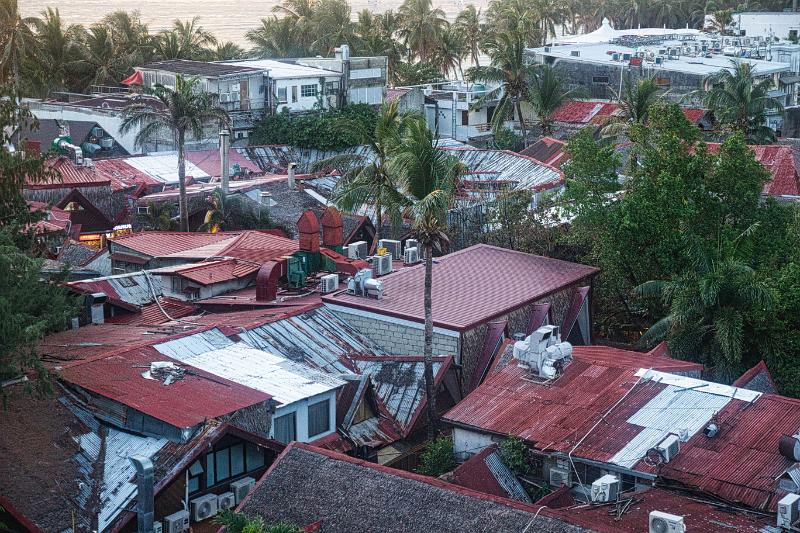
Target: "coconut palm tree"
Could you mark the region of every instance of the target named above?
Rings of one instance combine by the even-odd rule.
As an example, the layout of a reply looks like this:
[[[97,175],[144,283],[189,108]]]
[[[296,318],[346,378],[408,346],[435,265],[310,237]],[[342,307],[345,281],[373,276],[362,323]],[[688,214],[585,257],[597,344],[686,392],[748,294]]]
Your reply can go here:
[[[246,55],[244,49],[229,40],[218,44],[211,52],[211,59],[214,61],[226,61],[243,59]]]
[[[314,24],[317,29],[318,38],[313,41],[312,48],[323,55],[328,55],[337,47],[343,44],[354,44],[356,40],[356,27],[351,18],[351,7],[345,0],[320,0],[314,18]]]
[[[705,95],[705,104],[713,112],[716,119],[725,127],[744,134],[748,142],[763,143],[775,141],[775,132],[765,124],[767,111],[772,109],[782,111],[784,107],[779,100],[769,95],[769,91],[773,88],[773,80],[769,77],[758,79],[754,76],[752,64],[739,60],[731,60],[731,68],[722,70],[708,77],[705,84],[711,87]]]
[[[432,0],[405,0],[398,10],[398,14],[401,20],[401,26],[398,32],[398,36],[404,43],[409,52],[409,59],[418,58],[424,60],[433,58],[442,34],[447,26],[447,22],[444,11],[439,8],[433,8]]]
[[[108,27],[102,24],[94,24],[86,34],[83,55],[80,60],[81,71],[85,73],[85,87],[92,85],[110,85],[119,82],[128,70],[128,65],[124,58],[116,54],[112,34]]]
[[[468,54],[465,41],[460,31],[450,24],[441,34],[439,44],[434,53],[432,59],[432,63],[436,65],[442,73],[446,79],[452,73],[453,77],[464,77],[462,65],[462,61]]]
[[[567,90],[565,77],[562,71],[550,65],[545,64],[540,66],[534,71],[530,81],[529,92],[529,102],[538,119],[543,135],[552,135],[553,125],[553,114],[565,101],[582,97],[584,93],[575,89]]]
[[[175,230],[177,226],[177,222],[172,214],[175,204],[163,203],[150,203],[147,207],[147,213],[140,218],[142,225],[146,228],[152,230],[167,231],[171,231]]]
[[[37,45],[34,30],[38,20],[34,17],[22,17],[20,13],[17,0],[0,0],[0,82],[11,83],[18,94],[21,87],[21,68],[24,61],[35,57]]]
[[[42,95],[46,97],[51,91],[63,90],[72,85],[70,82],[80,57],[84,29],[78,25],[68,25],[63,22],[58,9],[47,8],[42,17],[34,22],[40,49],[36,63],[37,77],[41,79],[36,80]]]
[[[543,42],[542,27],[542,21],[537,6],[532,5],[530,0],[492,0],[487,11],[488,41],[495,41],[497,35],[510,34],[521,40],[524,46],[538,46]]]
[[[259,27],[247,31],[245,35],[246,40],[253,46],[252,54],[258,57],[296,57],[306,55],[307,51],[306,45],[300,42],[295,20],[288,18],[280,18],[273,16],[268,18],[261,18]]]
[[[380,240],[386,214],[396,223],[399,218],[400,206],[404,203],[403,198],[398,191],[398,178],[391,164],[393,153],[412,117],[400,112],[397,100],[383,103],[378,115],[374,130],[366,133],[364,143],[371,148],[372,155],[367,156],[360,154],[342,154],[320,161],[314,165],[313,170],[335,167],[342,173],[342,177],[333,192],[332,199],[339,209],[348,213],[356,213],[365,206],[374,207],[376,222],[375,241]]]
[[[216,105],[210,93],[194,90],[197,80],[193,78],[187,79],[177,75],[175,89],[171,89],[159,84],[145,91],[154,98],[140,101],[126,108],[123,113],[123,120],[119,130],[124,134],[137,130],[135,141],[137,145],[141,146],[159,132],[171,132],[178,151],[178,171],[180,194],[180,231],[188,231],[188,211],[185,178],[185,143],[188,135],[202,139],[205,127],[215,121],[226,126],[230,123],[227,111]]]
[[[759,279],[755,271],[747,264],[741,251],[746,240],[751,238],[756,228],[755,224],[734,238],[721,237],[711,246],[704,242],[689,247],[694,268],[667,281],[649,281],[636,288],[634,293],[641,298],[659,298],[668,311],[667,315],[654,324],[641,339],[642,345],[653,346],[663,340],[668,341],[672,355],[681,359],[690,359],[714,366],[714,372],[720,379],[728,379],[737,374],[746,353],[745,333],[749,322],[772,307],[772,294]]]
[[[534,72],[535,68],[527,63],[525,59],[525,45],[520,35],[509,32],[504,32],[497,36],[492,42],[487,45],[491,62],[489,66],[471,68],[466,75],[472,81],[482,81],[497,82],[502,85],[498,88],[489,92],[475,103],[476,107],[483,106],[488,101],[497,99],[498,101],[491,123],[492,130],[497,134],[504,126],[505,122],[510,116],[513,120],[515,111],[524,142],[526,142],[527,131],[522,113],[521,103],[529,99],[529,82]]]
[[[400,186],[409,205],[409,211],[413,224],[413,232],[422,247],[425,262],[424,305],[425,324],[424,329],[424,373],[427,402],[428,436],[434,438],[438,422],[432,365],[433,335],[432,272],[433,266],[432,257],[435,249],[441,250],[447,242],[447,217],[459,179],[464,171],[463,165],[453,156],[437,148],[437,141],[422,120],[415,120],[408,124],[391,165],[400,178]]]
[[[318,0],[284,0],[281,4],[273,7],[273,12],[282,15],[282,18],[288,21],[293,30],[290,40],[281,47],[287,47],[289,42],[302,47],[307,54],[311,51],[311,43],[315,40],[317,33],[317,29],[314,20],[317,10],[318,4]]]
[[[454,26],[464,39],[473,66],[480,67],[480,63],[479,59],[480,53],[480,47],[484,39],[484,26],[481,20],[481,10],[476,8],[474,4],[469,4],[457,15]]]
[[[161,31],[157,43],[157,54],[166,59],[204,59],[209,53],[208,47],[216,45],[217,41],[213,34],[203,28],[199,23],[199,16],[185,21],[175,19],[171,30]]]
[[[142,22],[138,11],[129,12],[123,11],[115,11],[103,17],[101,24],[108,29],[114,48],[114,53],[121,62],[127,64],[129,68],[125,69],[126,74],[134,66],[149,62],[153,59],[155,41],[154,36],[150,34],[148,26]]]
[[[647,120],[651,107],[661,99],[660,88],[652,77],[632,82],[628,79],[624,79],[622,91],[614,94],[615,98],[619,103],[619,109],[606,121],[601,130],[601,134],[607,137],[625,135],[630,131],[630,127],[635,124],[644,124]]]

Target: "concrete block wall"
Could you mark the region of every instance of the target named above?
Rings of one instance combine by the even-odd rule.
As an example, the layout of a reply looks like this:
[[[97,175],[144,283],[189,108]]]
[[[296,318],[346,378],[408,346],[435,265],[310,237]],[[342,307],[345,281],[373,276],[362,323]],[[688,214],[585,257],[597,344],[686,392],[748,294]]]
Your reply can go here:
[[[391,317],[379,318],[343,311],[338,308],[334,311],[340,318],[346,321],[389,353],[395,355],[422,355],[424,350],[424,332],[422,323],[418,328],[404,324]],[[433,341],[433,355],[459,355],[459,337],[446,335],[435,331]]]

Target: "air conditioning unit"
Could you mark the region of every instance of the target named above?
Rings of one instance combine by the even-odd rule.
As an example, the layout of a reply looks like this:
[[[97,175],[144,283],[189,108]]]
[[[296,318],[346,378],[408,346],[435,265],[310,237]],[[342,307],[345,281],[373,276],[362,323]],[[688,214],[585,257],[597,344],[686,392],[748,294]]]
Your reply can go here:
[[[225,103],[229,102],[230,98],[228,93],[220,93],[219,98],[220,96],[220,101],[221,103]]]
[[[418,251],[418,248],[409,248],[407,247],[404,252],[403,256],[403,260],[405,265],[409,265],[418,263],[420,259]]]
[[[368,252],[367,249],[367,243],[364,241],[358,241],[348,245],[347,250],[347,254],[348,258],[353,259],[362,259],[366,258]]]
[[[549,472],[549,482],[550,486],[556,488],[565,485],[569,485],[569,471],[557,468],[551,468]]]
[[[190,507],[192,520],[196,522],[201,521],[216,515],[218,510],[217,505],[217,496],[213,494],[208,494],[190,501]]]
[[[663,458],[664,462],[668,463],[677,456],[680,450],[680,440],[678,436],[674,435],[669,435],[658,444],[656,448]]]
[[[165,517],[163,521],[164,529],[164,533],[183,533],[189,530],[189,512],[185,510],[182,510]]]
[[[339,275],[334,273],[334,274],[325,275],[321,277],[321,293],[326,294],[331,293],[337,290],[339,285]]]
[[[684,533],[686,530],[683,517],[674,515],[668,513],[657,511],[652,511],[649,515],[649,533]]]
[[[99,139],[100,138],[104,137],[104,132],[102,128],[98,126],[92,128],[91,132],[92,136],[93,136]]]
[[[421,248],[420,249],[419,243],[417,239],[408,239],[405,241],[404,248],[406,249],[411,248],[415,248],[419,251],[421,252]],[[423,254],[419,253],[420,257]]]
[[[246,477],[230,483],[229,488],[235,495],[237,505],[241,503],[255,484],[255,479],[251,477]]]
[[[153,524],[153,533],[163,533],[163,527],[162,522],[156,520]]]
[[[372,267],[374,277],[385,275],[392,271],[392,255],[390,254],[380,256],[380,255],[373,256],[372,261]]]
[[[800,495],[796,494],[788,494],[779,501],[777,517],[777,527],[784,529],[790,529],[800,518]]]
[[[378,247],[387,249],[391,254],[393,258],[398,258],[401,256],[401,252],[402,246],[400,240],[383,239],[378,240]]]
[[[236,505],[236,500],[234,492],[226,492],[217,496],[217,506],[219,510],[228,509],[233,509]]]
[[[591,498],[592,502],[597,502],[602,503],[616,501],[618,498],[620,483],[619,478],[613,475],[607,474],[594,481],[591,488]]]

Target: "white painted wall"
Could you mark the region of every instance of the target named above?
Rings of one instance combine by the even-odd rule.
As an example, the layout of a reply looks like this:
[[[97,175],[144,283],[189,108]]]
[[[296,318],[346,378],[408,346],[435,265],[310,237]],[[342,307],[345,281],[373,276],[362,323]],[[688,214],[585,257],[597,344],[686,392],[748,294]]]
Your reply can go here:
[[[477,432],[458,427],[454,427],[453,432],[454,454],[458,460],[463,461],[487,447],[495,443],[502,442],[503,438],[496,436]]]
[[[270,437],[274,439],[275,433],[275,429],[274,422],[276,418],[294,412],[296,419],[296,440],[300,442],[308,442],[316,440],[331,434],[336,430],[336,390],[325,393],[285,405],[283,405],[277,408],[272,418],[272,426],[270,430]],[[329,400],[329,417],[330,427],[329,431],[310,437],[308,434],[308,406],[327,400]]]
[[[323,94],[325,88],[319,83],[321,78],[307,77],[302,78],[294,78],[278,79],[274,80],[274,96],[277,100],[280,89],[286,88],[286,102],[277,104],[276,111],[281,112],[284,108],[291,112],[308,111],[313,110],[318,101],[318,96],[310,97],[302,97],[302,85],[316,85],[318,94]],[[324,82],[334,82],[338,85],[338,77],[327,77]],[[297,94],[297,101],[292,101],[292,88],[296,86]],[[322,100],[327,106],[327,96]]]
[[[745,37],[754,37],[758,36],[765,37],[773,36],[782,39],[787,39],[791,30],[796,30],[800,31],[800,12],[747,12],[745,13],[736,13],[732,15],[733,24],[740,30],[745,30]]]

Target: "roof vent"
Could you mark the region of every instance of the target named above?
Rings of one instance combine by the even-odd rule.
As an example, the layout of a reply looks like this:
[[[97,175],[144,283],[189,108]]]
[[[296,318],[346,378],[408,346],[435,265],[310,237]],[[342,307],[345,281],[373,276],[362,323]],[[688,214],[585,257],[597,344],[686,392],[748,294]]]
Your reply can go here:
[[[714,423],[710,423],[705,427],[704,432],[704,433],[707,438],[711,438],[715,437],[718,433],[719,431],[719,427]]]
[[[785,435],[779,439],[779,450],[782,455],[791,461],[796,462],[800,462],[800,435],[791,436]]]
[[[566,366],[572,359],[572,345],[567,342],[561,342],[559,326],[546,325],[539,328],[524,340],[518,341],[513,346],[513,357],[519,361],[519,366],[528,367],[542,377],[546,379],[552,379],[561,374]]]

